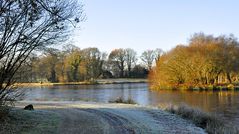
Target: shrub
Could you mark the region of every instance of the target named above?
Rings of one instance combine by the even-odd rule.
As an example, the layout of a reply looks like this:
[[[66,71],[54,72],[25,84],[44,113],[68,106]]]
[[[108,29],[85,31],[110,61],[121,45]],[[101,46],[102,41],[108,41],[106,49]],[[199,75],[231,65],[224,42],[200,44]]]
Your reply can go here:
[[[239,129],[236,127],[231,125],[231,126],[228,125],[217,117],[213,115],[200,111],[202,110],[190,108],[190,107],[185,105],[181,105],[177,107],[173,106],[166,108],[166,112],[167,111],[171,113],[176,114],[180,116],[185,119],[190,120],[197,126],[202,128],[206,130],[209,134],[237,134],[239,133]]]

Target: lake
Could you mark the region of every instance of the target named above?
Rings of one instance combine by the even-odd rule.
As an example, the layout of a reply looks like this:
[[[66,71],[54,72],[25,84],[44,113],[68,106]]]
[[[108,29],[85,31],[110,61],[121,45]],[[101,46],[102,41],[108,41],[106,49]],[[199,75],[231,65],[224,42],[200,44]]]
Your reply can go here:
[[[148,89],[148,85],[145,83],[136,83],[134,84],[116,84],[94,85],[77,85],[57,86],[35,87],[25,89],[25,94],[22,100],[47,101],[82,101],[107,102],[121,96],[125,98],[131,97],[134,100],[141,105],[150,105],[154,106],[172,104],[186,104],[190,106],[199,108],[204,111],[214,113],[218,115],[228,121],[228,123],[234,123],[239,125],[239,92],[235,91],[223,91],[211,92],[201,91],[203,92],[195,91],[152,91]]]

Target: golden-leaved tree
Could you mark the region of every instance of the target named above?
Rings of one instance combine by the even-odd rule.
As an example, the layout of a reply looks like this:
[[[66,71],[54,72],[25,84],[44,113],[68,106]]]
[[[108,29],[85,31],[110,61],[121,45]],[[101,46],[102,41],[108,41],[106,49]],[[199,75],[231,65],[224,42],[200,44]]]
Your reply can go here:
[[[236,38],[232,35],[227,36],[223,35],[221,36],[215,37],[211,35],[206,35],[202,33],[198,33],[193,36],[190,40],[188,45],[179,45],[174,48],[168,52],[163,54],[158,60],[155,68],[151,72],[149,77],[151,82],[152,88],[177,88],[183,86],[187,88],[191,87],[208,85],[213,84],[230,83],[238,80],[238,75],[239,61],[237,60],[239,57],[239,44]]]

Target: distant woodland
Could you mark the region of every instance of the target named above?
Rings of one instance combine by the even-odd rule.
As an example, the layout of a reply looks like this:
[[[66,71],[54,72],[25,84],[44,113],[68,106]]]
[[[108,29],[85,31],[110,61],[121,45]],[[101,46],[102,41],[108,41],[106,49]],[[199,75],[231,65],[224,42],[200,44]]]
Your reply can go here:
[[[186,88],[195,87],[202,87],[206,85],[216,85],[234,83],[238,83],[239,67],[239,43],[237,40],[237,38],[232,35],[227,36],[225,35],[218,36],[206,35],[202,33],[198,33],[193,35],[190,39],[188,44],[184,45],[178,45],[171,50],[163,54],[158,60],[155,68],[153,68],[150,74],[150,79],[152,88],[158,89],[167,88],[177,88],[182,87]]]
[[[15,75],[15,79],[19,82],[71,82],[90,81],[94,81],[95,79],[102,78],[146,78],[149,71],[163,52],[161,49],[151,50],[147,50],[143,52],[139,57],[135,50],[129,48],[125,49],[121,48],[112,50],[109,54],[102,52],[97,48],[89,48],[81,49],[73,45],[69,44],[66,45],[60,50],[52,48],[47,48],[40,54],[34,54],[30,55],[26,61],[21,67]]]

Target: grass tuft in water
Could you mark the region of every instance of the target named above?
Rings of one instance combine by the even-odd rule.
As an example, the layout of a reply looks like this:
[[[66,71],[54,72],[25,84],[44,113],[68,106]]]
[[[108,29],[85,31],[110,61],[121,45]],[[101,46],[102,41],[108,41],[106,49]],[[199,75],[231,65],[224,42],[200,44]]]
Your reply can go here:
[[[123,97],[119,97],[114,100],[110,100],[109,102],[112,103],[118,103],[131,104],[137,104],[133,99],[129,97],[126,101]]]

